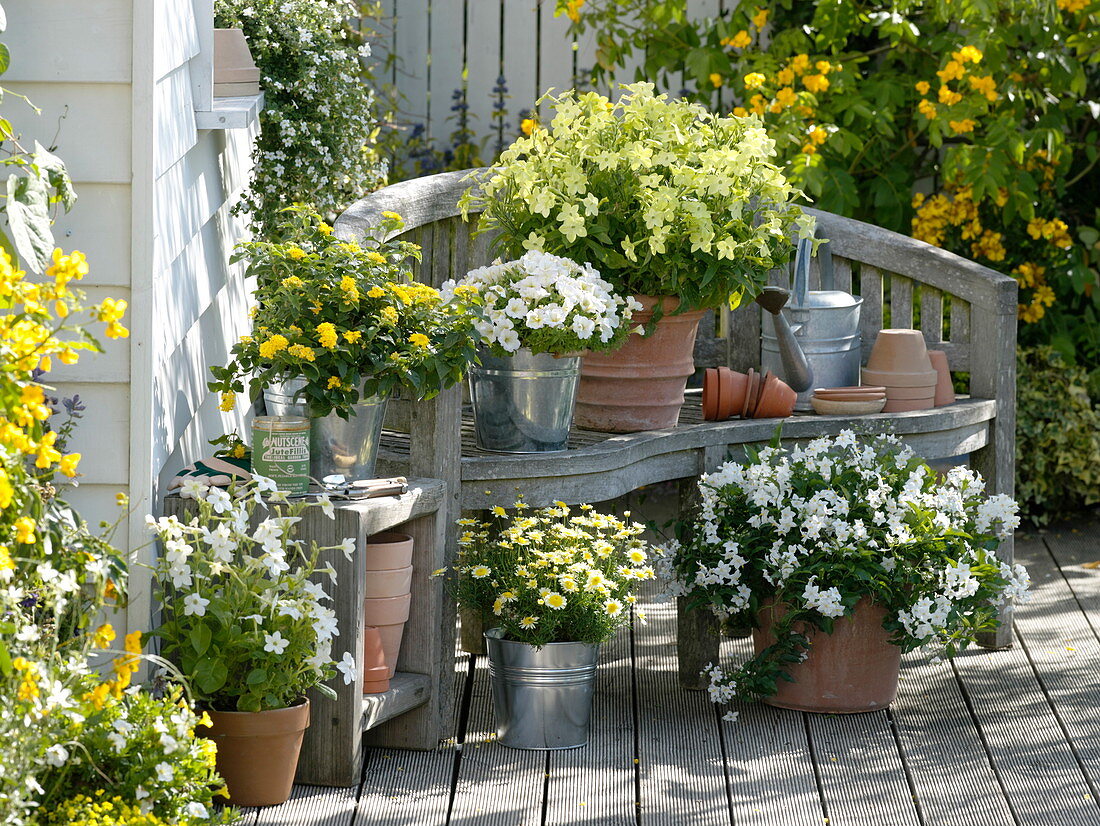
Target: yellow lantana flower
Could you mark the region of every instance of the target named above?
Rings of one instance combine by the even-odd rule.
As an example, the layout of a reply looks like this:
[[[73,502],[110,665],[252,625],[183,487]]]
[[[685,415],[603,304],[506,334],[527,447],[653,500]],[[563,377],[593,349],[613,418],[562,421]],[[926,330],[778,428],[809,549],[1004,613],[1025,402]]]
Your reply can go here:
[[[425,334],[419,333],[413,333],[408,338],[408,342],[415,347],[425,349],[430,346],[430,339]]]
[[[333,349],[337,346],[339,338],[334,325],[329,322],[324,322],[316,326],[316,331],[320,345],[327,349]]]
[[[757,8],[751,19],[754,26],[756,26],[758,29],[762,28],[766,25],[769,15],[769,9],[765,8]]]
[[[344,338],[349,343],[356,343],[360,341],[362,337],[362,332],[358,330],[351,330],[343,332]]]
[[[234,409],[236,402],[236,394],[233,390],[222,392],[219,407],[219,409],[224,412],[228,412]]]
[[[915,88],[918,93],[922,95],[927,95],[930,90],[930,84],[926,81],[921,80],[915,84]]]
[[[79,453],[71,453],[63,457],[60,462],[59,468],[59,472],[66,477],[72,478],[77,475],[77,466],[83,455]]]
[[[758,88],[766,82],[766,77],[764,74],[757,72],[748,73],[744,78],[744,82],[745,88],[750,90]]]

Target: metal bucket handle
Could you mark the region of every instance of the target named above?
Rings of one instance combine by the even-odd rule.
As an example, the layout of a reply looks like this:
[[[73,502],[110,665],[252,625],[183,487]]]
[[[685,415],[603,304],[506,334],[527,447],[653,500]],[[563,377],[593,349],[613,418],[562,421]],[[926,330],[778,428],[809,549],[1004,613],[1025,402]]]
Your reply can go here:
[[[792,307],[805,307],[808,302],[810,264],[813,256],[813,239],[803,238],[798,242],[794,266],[793,296]],[[826,291],[835,290],[835,276],[831,254],[827,250],[828,241],[824,241],[821,245],[820,263],[821,273],[821,290]]]

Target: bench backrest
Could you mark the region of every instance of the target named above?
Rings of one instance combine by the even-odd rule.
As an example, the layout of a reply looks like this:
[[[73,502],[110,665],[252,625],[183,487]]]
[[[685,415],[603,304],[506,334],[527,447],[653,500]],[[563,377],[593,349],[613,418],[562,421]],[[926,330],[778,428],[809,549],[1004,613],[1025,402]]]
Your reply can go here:
[[[900,234],[865,223],[812,209],[817,220],[819,237],[827,239],[811,268],[811,289],[819,289],[821,269],[832,267],[834,287],[862,296],[861,327],[864,362],[878,331],[886,327],[921,328],[929,347],[946,351],[952,370],[970,374],[970,395],[998,401],[998,417],[990,447],[971,459],[998,491],[1010,492],[1013,460],[1017,284],[1014,279],[954,254]],[[424,253],[417,280],[437,286],[448,279],[460,277],[472,268],[491,263],[490,236],[472,237],[473,221],[466,223],[457,210],[457,200],[469,184],[469,170],[434,175],[389,186],[357,202],[338,219],[335,233],[348,240],[360,239],[376,225],[383,210],[398,212],[406,222],[401,237],[420,245]],[[697,352],[699,364],[725,363],[738,369],[760,364],[760,310],[751,304],[734,311],[720,310],[702,324]],[[773,272],[771,282],[786,286],[787,273]]]

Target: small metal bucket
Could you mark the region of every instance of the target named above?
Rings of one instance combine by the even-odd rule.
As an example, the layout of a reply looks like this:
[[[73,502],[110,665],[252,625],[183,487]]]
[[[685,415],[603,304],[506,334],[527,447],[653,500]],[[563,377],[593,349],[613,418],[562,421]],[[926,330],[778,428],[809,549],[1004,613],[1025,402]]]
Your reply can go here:
[[[297,378],[274,384],[263,392],[269,415],[286,416],[305,416],[310,418],[310,476],[319,481],[328,475],[341,474],[347,482],[373,478],[385,409],[386,398],[377,396],[364,398],[353,407],[346,420],[334,413],[321,417],[310,417],[307,404],[300,395],[306,384],[305,379]]]
[[[498,739],[501,744],[510,748],[533,750],[562,750],[582,747],[587,743],[590,727],[599,645],[575,642],[549,643],[540,648],[524,643],[501,639],[502,628],[485,631]]]
[[[470,393],[474,411],[476,443],[483,450],[507,453],[534,453],[566,450],[574,410],[580,367],[580,357],[558,357],[548,354],[534,355],[525,347],[508,357],[496,357],[484,348],[479,351],[481,365],[471,367],[469,378]]]

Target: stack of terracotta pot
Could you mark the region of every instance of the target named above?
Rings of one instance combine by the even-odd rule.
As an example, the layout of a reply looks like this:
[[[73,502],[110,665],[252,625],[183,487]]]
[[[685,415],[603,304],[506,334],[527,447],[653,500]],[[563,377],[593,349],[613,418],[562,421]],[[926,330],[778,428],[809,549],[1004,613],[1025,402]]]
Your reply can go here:
[[[405,625],[409,617],[411,597],[413,537],[404,534],[391,532],[378,534],[369,538],[365,548],[366,574],[364,608],[365,634],[364,667],[364,693],[379,693],[388,690],[390,680],[395,673]]]
[[[884,329],[879,332],[866,366],[862,371],[862,384],[884,387],[886,396],[885,412],[901,412],[928,409],[934,407],[939,374],[933,366],[922,333],[911,329]]]
[[[736,416],[744,418],[784,418],[792,414],[798,394],[769,370],[761,374],[750,367],[747,375],[724,367],[705,369],[703,391],[703,418],[708,421],[723,421]]]

